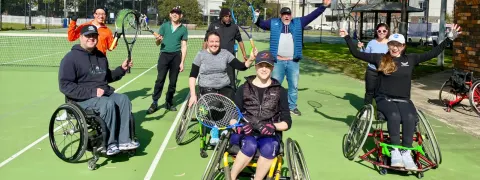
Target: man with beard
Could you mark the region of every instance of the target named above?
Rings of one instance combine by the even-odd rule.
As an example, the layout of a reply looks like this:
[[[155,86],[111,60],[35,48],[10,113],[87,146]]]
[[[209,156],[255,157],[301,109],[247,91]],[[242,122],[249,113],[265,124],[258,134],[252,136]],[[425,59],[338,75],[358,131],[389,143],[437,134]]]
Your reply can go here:
[[[216,32],[221,36],[220,48],[228,51],[235,56],[237,55],[234,50],[235,40],[237,41],[239,45],[243,55],[243,60],[245,61],[248,59],[246,53],[244,45],[239,29],[238,25],[231,23],[232,19],[230,10],[226,8],[222,8],[220,12],[220,20],[212,23],[210,25],[206,32],[203,48],[207,50],[207,35],[211,32]],[[230,85],[235,88],[236,77],[235,76],[235,70],[229,65],[227,65],[227,73],[230,80]]]
[[[80,36],[80,30],[85,26],[89,25],[93,25],[97,27],[99,35],[98,38],[97,49],[106,55],[107,50],[111,51],[114,49],[109,49],[112,44],[114,40],[114,38],[111,30],[106,26],[104,22],[106,17],[106,13],[104,9],[100,8],[96,8],[94,11],[94,20],[84,23],[79,26],[77,26],[76,22],[78,18],[79,17],[75,15],[71,17],[71,21],[68,28],[68,35],[67,39],[72,42],[77,40]],[[121,37],[120,36],[120,35],[116,33],[115,36]],[[114,48],[118,45],[116,44],[115,44],[113,48]]]
[[[180,21],[182,17],[182,12],[179,6],[176,6],[170,12],[170,21],[163,23],[159,30],[159,34],[156,38],[156,44],[161,46],[160,50],[161,54],[158,60],[157,69],[158,73],[155,83],[153,97],[152,95],[153,102],[147,112],[148,115],[158,110],[158,99],[160,98],[166,78],[167,72],[169,72],[169,83],[168,90],[166,94],[166,100],[165,105],[167,110],[176,111],[173,102],[173,97],[176,90],[176,86],[178,75],[184,68],[184,63],[187,51],[188,30]]]

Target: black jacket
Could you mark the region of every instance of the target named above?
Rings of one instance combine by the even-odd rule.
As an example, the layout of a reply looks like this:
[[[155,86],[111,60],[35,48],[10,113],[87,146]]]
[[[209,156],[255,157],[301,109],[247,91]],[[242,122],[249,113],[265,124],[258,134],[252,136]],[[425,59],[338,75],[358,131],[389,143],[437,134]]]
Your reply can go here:
[[[96,48],[90,53],[77,44],[73,46],[70,52],[65,55],[61,62],[59,70],[59,87],[61,92],[67,96],[67,98],[76,101],[83,101],[95,97],[96,97],[98,87],[104,90],[104,95],[107,96],[111,95],[115,89],[107,84],[120,80],[125,75],[125,71],[119,66],[114,71],[110,71],[107,57]]]

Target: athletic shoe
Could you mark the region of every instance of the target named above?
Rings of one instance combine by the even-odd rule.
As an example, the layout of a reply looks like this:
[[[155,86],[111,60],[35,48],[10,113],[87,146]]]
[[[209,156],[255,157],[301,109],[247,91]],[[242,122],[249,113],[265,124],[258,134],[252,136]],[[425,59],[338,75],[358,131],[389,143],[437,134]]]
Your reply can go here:
[[[110,145],[107,150],[106,154],[109,156],[117,154],[120,152],[119,147],[118,149],[117,145],[113,144],[114,145]]]
[[[290,110],[290,113],[298,116],[301,116],[301,112],[297,109],[299,108],[295,108],[294,110]]]
[[[120,150],[130,150],[138,148],[140,145],[140,143],[136,141],[133,141],[129,143],[120,144],[119,147]]]
[[[402,157],[405,167],[405,169],[409,170],[414,171],[418,170],[418,168],[413,160],[411,153],[411,150],[402,150],[401,155],[402,153]]]
[[[391,150],[390,155],[391,153],[391,166],[394,167],[404,167],[404,164],[402,156],[400,152],[397,148],[393,148],[395,149]]]
[[[152,103],[148,110],[147,109],[147,114],[151,114],[157,111],[158,109],[158,105],[156,103]]]

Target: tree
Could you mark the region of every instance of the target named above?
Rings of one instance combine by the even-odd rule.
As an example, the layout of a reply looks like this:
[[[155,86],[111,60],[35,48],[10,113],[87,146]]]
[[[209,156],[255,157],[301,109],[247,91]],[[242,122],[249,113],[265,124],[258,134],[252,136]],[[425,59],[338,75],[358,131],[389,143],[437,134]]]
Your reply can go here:
[[[247,25],[251,25],[252,23],[252,13],[247,3],[243,1],[239,0],[226,0],[220,7],[220,8],[224,8],[233,9],[234,14],[236,19],[237,19],[237,24]],[[272,8],[267,7],[264,1],[265,0],[251,0],[252,6],[253,4],[254,9],[258,9],[262,12],[264,10],[264,6],[270,9],[271,12]],[[261,16],[264,13],[260,13]]]
[[[447,24],[449,24],[453,23],[453,18],[451,13],[446,13],[445,16],[445,20]]]
[[[182,23],[191,24],[201,24],[202,22],[202,17],[201,12],[202,10],[198,1],[194,0],[161,0],[163,1],[159,1],[159,3],[158,8],[159,12],[158,16],[160,21],[167,20],[169,20],[169,14],[173,7],[180,6],[183,14],[183,18]]]

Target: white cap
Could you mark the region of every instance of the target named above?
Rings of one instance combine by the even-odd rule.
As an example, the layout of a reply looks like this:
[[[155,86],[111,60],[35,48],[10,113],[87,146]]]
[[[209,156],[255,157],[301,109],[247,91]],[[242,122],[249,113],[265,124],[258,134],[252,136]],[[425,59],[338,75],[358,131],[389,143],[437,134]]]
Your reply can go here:
[[[388,42],[395,41],[396,41],[402,44],[405,44],[405,39],[403,35],[401,34],[393,34],[389,36]]]

